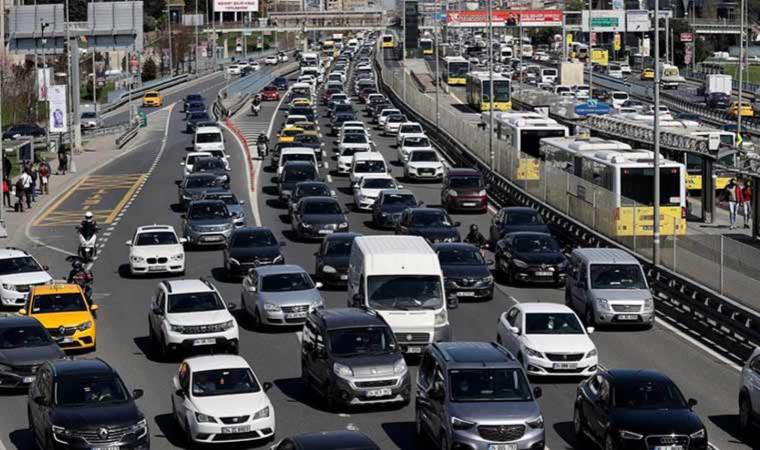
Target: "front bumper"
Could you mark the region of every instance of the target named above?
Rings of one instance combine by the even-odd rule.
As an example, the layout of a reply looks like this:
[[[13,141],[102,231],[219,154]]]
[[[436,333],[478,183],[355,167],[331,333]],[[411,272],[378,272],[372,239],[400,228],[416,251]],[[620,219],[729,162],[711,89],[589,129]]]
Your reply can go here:
[[[187,334],[171,331],[165,334],[165,344],[171,348],[179,350],[188,351],[195,348],[206,348],[210,347],[223,348],[232,348],[237,347],[239,340],[239,333],[237,325],[222,332],[191,334]]]
[[[478,430],[479,426],[474,426],[466,430],[453,430],[451,440],[452,446],[452,450],[491,450],[493,445],[504,444],[502,442],[487,440],[482,437]],[[509,441],[509,444],[515,444],[516,450],[544,450],[545,442],[545,434],[543,428],[537,429],[532,429],[526,426],[524,434],[518,440]]]
[[[407,168],[406,173],[407,177],[420,180],[439,180],[443,178],[443,168],[437,169],[417,169]]]
[[[35,379],[35,375],[37,370],[37,366],[31,366],[33,367],[17,368],[13,368],[0,371],[0,389],[6,389],[27,388]]]
[[[463,300],[470,299],[476,299],[480,300],[485,299],[489,299],[493,297],[494,284],[493,280],[489,282],[467,283],[467,284],[455,281],[446,281],[446,292],[455,294],[458,298]]]
[[[94,320],[92,326],[88,329],[81,331],[74,326],[63,328],[63,333],[61,333],[61,328],[49,328],[48,331],[53,339],[54,339],[63,350],[82,350],[94,348],[96,345],[96,330]]]
[[[573,361],[555,357],[554,359],[542,358],[527,356],[525,361],[526,371],[529,375],[553,377],[569,376],[584,377],[590,376],[596,373],[598,369],[598,356],[588,357],[584,356],[579,360]]]
[[[260,259],[253,261],[240,261],[237,263],[228,260],[226,268],[230,274],[237,276],[243,276],[247,275],[250,269],[272,265],[279,265],[284,264],[284,258],[280,257],[279,259]]]
[[[220,231],[200,231],[192,230],[188,233],[185,236],[190,244],[196,245],[213,246],[218,246],[223,244],[232,232],[232,228]]]
[[[511,271],[515,279],[524,282],[540,284],[563,284],[566,276],[565,271],[557,270],[549,270],[553,268],[547,268],[545,269],[538,267],[519,268],[512,265],[509,270]]]
[[[601,311],[594,307],[594,314],[597,323],[608,325],[618,325],[622,326],[631,325],[650,325],[654,323],[655,315],[654,309],[648,310],[640,310],[637,312],[620,312],[614,311],[614,305],[612,305],[613,311]]]
[[[411,387],[410,376],[408,371],[399,377],[385,377],[365,379],[363,378],[355,378],[349,380],[334,376],[334,390],[339,402],[345,405],[367,405],[397,403],[405,403],[409,401],[410,397]]]
[[[261,321],[264,324],[272,326],[281,326],[285,327],[294,326],[300,326],[304,324],[311,306],[310,304],[303,304],[301,305],[291,305],[283,307],[277,310],[267,310],[263,308],[259,308]]]
[[[647,436],[646,438],[637,440],[617,438],[614,443],[616,450],[649,450],[657,448],[670,448],[672,444],[658,443],[659,438],[667,438],[666,442],[672,442],[675,436],[669,435],[663,436]],[[707,438],[695,439],[690,439],[684,435],[677,435],[677,442],[682,444],[688,441],[688,444],[680,446],[686,450],[709,450]]]
[[[189,424],[191,438],[194,442],[203,443],[227,443],[269,439],[274,437],[275,431],[275,423],[274,410],[270,406],[270,413],[269,417],[253,420],[250,419],[245,422],[232,424],[228,425],[223,423],[198,423],[194,417]]]
[[[75,449],[90,450],[102,448],[107,449],[132,450],[150,450],[150,439],[147,427],[145,432],[138,438],[130,439],[126,439],[126,442],[109,442],[105,444],[97,444],[89,443],[81,438],[66,438],[55,435],[52,441],[54,447],[49,450],[62,450]]]
[[[28,296],[28,292],[20,292],[13,290],[8,290],[4,288],[0,288],[0,300],[3,306],[16,307],[21,307],[25,306]]]
[[[347,283],[348,277],[347,273],[349,268],[345,267],[336,267],[333,272],[324,271],[324,267],[320,267],[317,271],[316,276],[324,283],[328,285],[344,285]]]
[[[480,211],[485,211],[488,207],[488,201],[487,197],[453,197],[449,196],[447,199],[447,206],[449,209],[461,211],[471,211],[475,210]]]
[[[179,260],[175,260],[170,257],[163,257],[161,258],[149,258],[142,261],[144,262],[136,262],[130,261],[130,270],[131,274],[160,273],[182,273],[185,269],[185,257]],[[155,262],[147,262],[151,260],[155,260]]]
[[[346,232],[350,229],[348,226],[344,227],[332,226],[325,226],[313,225],[307,228],[302,224],[298,224],[298,233],[300,237],[310,239],[322,239],[332,234],[342,232]]]

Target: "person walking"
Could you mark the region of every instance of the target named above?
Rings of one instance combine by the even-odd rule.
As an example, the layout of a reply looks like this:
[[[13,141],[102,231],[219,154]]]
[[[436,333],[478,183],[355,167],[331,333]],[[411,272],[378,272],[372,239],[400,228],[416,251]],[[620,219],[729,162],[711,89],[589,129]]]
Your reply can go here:
[[[10,193],[11,189],[10,182],[8,177],[4,177],[2,182],[3,200],[3,206],[6,207],[11,207],[11,198]]]
[[[12,167],[12,163],[11,161],[5,153],[3,156],[3,177],[6,179],[10,179],[11,175]]]
[[[36,166],[34,163],[30,163],[28,170],[28,172],[32,179],[32,183],[30,189],[31,198],[32,202],[36,202],[37,192],[38,183],[39,179],[38,171]]]
[[[16,181],[15,186],[15,195],[17,199],[15,206],[15,212],[23,212],[24,210],[23,206],[24,190],[24,184],[21,176],[19,176]]]
[[[40,163],[38,172],[39,176],[40,188],[40,194],[49,194],[49,178],[51,173],[51,169],[46,160]]]
[[[736,219],[738,206],[737,189],[741,190],[740,189],[732,177],[729,182],[724,189],[725,193],[724,195],[729,207],[729,229],[736,229]]]
[[[55,173],[58,174],[65,175],[67,170],[68,158],[67,154],[63,145],[60,145],[58,152],[58,171]]]
[[[744,217],[744,228],[750,228],[752,217],[752,188],[751,183],[748,179],[742,189],[742,209]]]
[[[27,208],[31,208],[31,199],[32,177],[27,171],[23,171],[19,177],[19,179],[22,188],[21,193],[26,202]]]

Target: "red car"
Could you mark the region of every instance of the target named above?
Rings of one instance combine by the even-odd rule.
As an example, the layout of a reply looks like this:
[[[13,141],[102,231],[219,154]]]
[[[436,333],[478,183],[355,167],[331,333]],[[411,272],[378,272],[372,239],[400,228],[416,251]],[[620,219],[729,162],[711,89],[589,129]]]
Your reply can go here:
[[[266,86],[260,93],[261,99],[265,101],[280,101],[280,94],[276,87],[272,86]]]
[[[441,196],[441,203],[449,212],[460,211],[476,211],[482,213],[486,213],[488,206],[488,199],[486,191],[485,183],[480,173],[476,169],[462,168],[453,168],[448,170],[442,185]]]

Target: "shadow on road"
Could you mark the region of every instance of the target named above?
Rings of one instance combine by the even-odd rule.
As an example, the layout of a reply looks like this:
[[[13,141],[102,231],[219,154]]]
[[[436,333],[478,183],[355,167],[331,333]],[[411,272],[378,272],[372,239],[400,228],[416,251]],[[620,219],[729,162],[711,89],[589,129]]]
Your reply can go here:
[[[760,449],[760,436],[754,435],[744,438],[739,427],[739,418],[738,414],[725,414],[723,415],[717,415],[709,416],[708,419],[716,426],[731,436],[734,440],[730,441],[731,444],[741,445],[744,444],[748,445],[753,449]]]

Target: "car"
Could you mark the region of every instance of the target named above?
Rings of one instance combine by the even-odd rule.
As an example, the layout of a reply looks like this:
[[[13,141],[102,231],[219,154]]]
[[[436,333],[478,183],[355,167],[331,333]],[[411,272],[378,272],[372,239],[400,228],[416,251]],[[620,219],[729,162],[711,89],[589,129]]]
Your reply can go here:
[[[193,100],[185,104],[185,108],[184,113],[185,111],[186,119],[191,114],[197,112],[206,112],[207,110],[206,106],[203,100]]]
[[[459,299],[466,299],[489,300],[493,297],[494,279],[489,268],[492,262],[484,259],[479,248],[469,243],[442,243],[433,245],[433,249],[437,254],[443,272],[447,293],[456,295]]]
[[[705,97],[705,102],[708,107],[715,109],[728,109],[731,105],[731,98],[728,94],[721,92],[713,92]]]
[[[204,173],[190,173],[181,180],[176,180],[175,183],[178,187],[178,203],[182,209],[186,209],[189,203],[194,200],[200,200],[203,194],[206,190],[220,185],[219,181],[214,174]]]
[[[289,85],[288,81],[286,77],[277,77],[272,81],[272,85],[273,85],[279,90],[287,90]]]
[[[206,124],[213,120],[206,111],[199,111],[187,114],[186,127],[186,133],[194,133],[201,123]]]
[[[277,136],[277,144],[288,143],[292,143],[297,135],[304,132],[303,128],[291,126],[285,126],[280,132]]]
[[[309,148],[313,150],[316,156],[318,161],[323,161],[323,151],[324,143],[321,136],[318,131],[305,131],[302,133],[295,136],[292,144],[296,147],[305,148]],[[306,129],[305,126],[299,123],[299,127]]]
[[[89,303],[86,299],[82,288],[76,284],[54,283],[52,284],[32,287],[25,307],[19,310],[19,315],[37,319],[47,330],[60,347],[65,350],[96,350],[96,332],[95,313],[99,309],[98,305]]]
[[[396,139],[396,147],[400,146],[403,139],[406,136],[415,135],[413,136],[425,135],[422,125],[416,122],[405,122],[400,124],[397,132]]]
[[[479,342],[439,342],[428,346],[423,352],[416,382],[415,413],[416,433],[420,443],[432,439],[436,448],[452,449],[455,442],[459,447],[475,450],[493,450],[499,448],[526,449],[544,449],[545,437],[544,420],[537,399],[543,394],[540,387],[531,388],[523,368],[507,350],[495,343]]]
[[[450,168],[446,172],[441,189],[441,204],[448,212],[463,211],[475,211],[481,213],[485,213],[488,208],[488,198],[482,174],[477,169],[459,168]]]
[[[276,445],[272,447],[272,450],[320,450],[324,449],[337,450],[380,450],[380,447],[364,434],[358,431],[344,430],[337,431],[306,433],[286,438]]]
[[[403,211],[409,208],[414,208],[421,205],[411,191],[404,189],[386,189],[380,191],[378,196],[372,208],[372,225],[377,228],[395,228],[397,223],[401,218]]]
[[[95,129],[100,128],[104,126],[104,122],[102,118],[95,112],[83,112],[80,117],[80,125],[82,129]]]
[[[343,112],[338,112],[332,115],[329,124],[332,134],[335,135],[337,134],[337,130],[341,127],[344,122],[357,120],[354,112],[350,111],[345,111]]]
[[[312,122],[316,121],[318,117],[318,114],[312,106],[296,106],[288,108],[288,116],[292,115],[296,115],[303,116],[301,120],[305,119],[305,121]]]
[[[361,405],[376,405],[397,404],[403,407],[409,403],[411,394],[410,374],[400,347],[390,326],[379,314],[358,308],[347,308],[327,309],[313,309],[307,316],[301,346],[301,375],[307,391],[320,393],[328,410],[335,411],[342,407]]]
[[[355,117],[355,112],[352,104],[342,101],[331,101],[328,107],[328,116],[331,116],[342,113],[352,113]]]
[[[412,148],[408,153],[408,157],[404,165],[404,178],[418,180],[438,180],[443,178],[444,174],[444,163],[437,151],[433,150]]]
[[[653,69],[649,68],[644,68],[640,74],[640,79],[643,80],[654,80],[655,76],[655,73]]]
[[[386,116],[383,127],[382,135],[387,136],[391,136],[397,134],[399,128],[401,124],[406,122],[409,120],[402,114],[391,114],[393,115]]]
[[[430,243],[447,242],[458,242],[461,240],[459,232],[457,228],[461,224],[458,222],[454,222],[442,208],[417,207],[404,210],[399,220],[396,224],[395,233],[399,235],[415,235],[423,237]]]
[[[322,181],[317,168],[312,161],[288,161],[284,165],[280,174],[276,177],[277,181],[278,199],[282,204],[287,205],[297,183],[301,182],[316,181]]]
[[[348,278],[348,268],[349,258],[353,241],[360,234],[347,232],[345,233],[335,233],[328,236],[323,240],[318,251],[315,254],[315,276],[325,285],[333,286],[340,285],[345,285]]]
[[[214,175],[220,185],[229,185],[230,181],[229,171],[227,167],[226,163],[223,159],[211,156],[207,157],[200,157],[195,160],[190,174],[197,174],[201,173]]]
[[[332,95],[329,100],[327,104],[328,114],[333,114],[336,110],[337,106],[342,105],[351,105],[351,101],[350,97],[346,94],[341,92],[342,93],[337,93]]]
[[[752,432],[757,429],[758,421],[760,417],[760,347],[755,349],[745,363],[742,369],[740,381],[740,388],[738,406],[739,415],[738,422],[739,431],[745,437],[751,436]]]
[[[229,75],[241,75],[242,70],[239,64],[232,64],[227,67],[226,72]]]
[[[282,173],[284,167],[287,163],[296,161],[309,163],[313,165],[315,169],[318,169],[318,163],[316,155],[313,149],[308,147],[292,147],[288,146],[280,150],[278,158],[276,160],[277,167],[276,176],[279,177]],[[275,161],[273,158],[273,164]]]
[[[146,418],[135,402],[144,395],[142,389],[135,389],[130,392],[116,370],[103,360],[99,359],[64,359],[49,361],[40,366],[35,380],[28,391],[27,410],[30,442],[39,443],[40,448],[55,450],[89,448],[97,444],[103,448],[150,449],[150,432]]]
[[[52,283],[53,279],[48,272],[48,267],[40,264],[31,254],[24,250],[13,247],[0,248],[0,299],[3,307],[23,307],[26,303],[31,287]]]
[[[633,72],[632,71],[630,64],[626,63],[619,63],[621,70],[624,75],[629,75]]]
[[[237,354],[239,343],[239,331],[237,322],[229,311],[235,309],[235,305],[226,303],[215,286],[205,279],[184,279],[180,280],[164,280],[159,283],[155,296],[152,300],[148,314],[149,337],[152,346],[165,361],[179,352],[191,352],[200,349],[212,348],[231,353]]]
[[[287,265],[271,265],[251,269],[242,282],[241,306],[244,314],[251,318],[255,329],[261,329],[267,326],[278,326],[299,327],[303,326],[309,311],[313,309],[323,307],[324,302],[320,293],[321,283],[314,283],[309,274],[301,266]]]
[[[526,282],[539,284],[544,283],[552,284],[559,287],[564,285],[568,262],[559,245],[550,234],[539,232],[523,231],[506,234],[495,246],[495,268],[498,275],[503,276],[507,283],[513,285],[519,282]]]
[[[323,91],[321,99],[323,105],[329,105],[330,100],[333,95],[343,92],[343,88],[342,83],[338,82],[329,82]]]
[[[354,153],[351,163],[351,167],[349,173],[349,179],[351,186],[356,185],[362,177],[390,173],[391,168],[386,163],[381,152],[360,152]]]
[[[338,173],[343,174],[348,174],[351,170],[354,155],[358,153],[372,152],[373,148],[373,143],[366,133],[352,133],[342,135],[338,147]]]
[[[185,254],[183,245],[187,240],[178,237],[173,227],[168,225],[148,225],[138,227],[132,239],[128,240],[126,244],[129,248],[129,267],[131,275],[161,273],[173,273],[182,275],[185,271]]]
[[[16,139],[22,137],[32,137],[36,138],[45,137],[47,133],[46,129],[34,123],[21,123],[12,125],[5,129],[2,135],[2,139]]]
[[[387,118],[392,115],[400,115],[401,111],[395,108],[387,108],[380,111],[375,119],[380,129],[384,126],[384,123]]]
[[[747,101],[743,101],[741,104],[741,108],[739,108],[739,102],[732,102],[727,111],[728,116],[736,118],[739,114],[743,117],[754,117],[754,110],[752,107],[751,103]]]
[[[346,130],[351,129],[355,130],[356,129],[362,130],[368,137],[370,132],[365,128],[364,122],[357,120],[347,121],[343,122],[337,131],[337,135],[339,139],[346,133]]]
[[[294,206],[303,198],[310,197],[336,197],[336,192],[326,183],[322,181],[304,181],[296,184],[291,195],[288,200],[288,216],[292,214]]]
[[[200,94],[187,94],[183,99],[183,108],[181,112],[184,113],[186,112],[188,104],[192,102],[199,102],[203,103],[204,99],[202,95]]]
[[[492,218],[489,230],[489,235],[491,243],[496,244],[505,234],[521,231],[531,231],[550,234],[549,228],[543,220],[540,214],[534,209],[527,207],[503,207]]]
[[[220,200],[194,200],[189,203],[186,213],[182,215],[182,224],[183,236],[189,245],[197,246],[222,245],[229,236],[234,228],[234,217],[227,207],[224,201]]]
[[[349,224],[338,200],[332,197],[307,197],[301,199],[293,208],[291,215],[291,231],[296,238],[300,240],[307,239],[321,239],[330,234],[337,232],[345,232],[349,231]]]
[[[396,159],[398,163],[403,164],[407,162],[409,157],[409,153],[413,150],[427,150],[434,151],[434,149],[429,138],[423,134],[407,134],[402,137],[397,146]]]
[[[224,202],[228,210],[233,216],[233,222],[236,227],[244,226],[246,222],[246,215],[244,207],[245,201],[241,200],[231,191],[227,188],[221,187],[216,187],[205,190],[202,194],[200,200],[220,200]]]
[[[363,176],[352,186],[353,193],[354,205],[356,209],[361,210],[371,211],[376,200],[382,190],[389,189],[401,189],[404,187],[397,183],[395,179],[389,174],[373,174]]]
[[[34,318],[8,313],[0,313],[0,375],[0,389],[11,389],[26,388],[34,381],[36,372],[45,361],[63,359],[65,354],[41,323]]]
[[[594,332],[594,327],[586,328],[574,312],[568,306],[549,303],[519,303],[501,314],[497,326],[497,342],[511,352],[523,365],[529,376],[553,377],[590,377],[598,371],[598,350],[588,335]]]
[[[263,88],[259,94],[263,101],[280,101],[281,96],[277,87],[273,85],[270,85]]]
[[[270,229],[262,227],[247,227],[234,230],[230,235],[223,250],[224,266],[226,272],[230,278],[244,276],[252,268],[275,264],[284,264],[284,257],[280,249],[287,243],[278,241]]]
[[[706,428],[693,408],[698,402],[693,399],[685,399],[681,391],[669,377],[656,371],[647,369],[611,369],[602,371],[580,383],[576,392],[573,417],[573,429],[576,441],[582,449],[594,442],[606,449],[654,448],[679,448],[694,450],[705,450],[709,448]]]
[[[142,102],[144,107],[159,107],[163,105],[163,98],[159,91],[152,90],[146,92],[143,96]]]
[[[264,64],[269,65],[275,65],[279,63],[280,61],[277,55],[270,55],[264,58]]]
[[[288,114],[288,115],[283,124],[281,130],[287,127],[297,127],[296,123],[304,122],[308,122],[306,115],[292,114]]]

